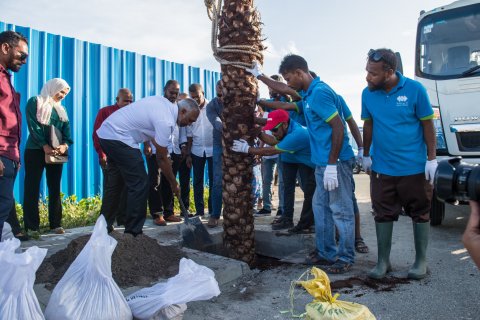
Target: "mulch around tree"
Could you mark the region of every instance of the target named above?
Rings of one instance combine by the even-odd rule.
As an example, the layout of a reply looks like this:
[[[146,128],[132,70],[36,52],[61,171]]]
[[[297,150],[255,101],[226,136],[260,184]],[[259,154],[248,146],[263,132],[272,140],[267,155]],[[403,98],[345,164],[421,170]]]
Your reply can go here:
[[[135,237],[131,235],[117,232],[113,232],[109,234],[118,241],[117,245],[112,256],[112,272],[115,282],[121,287],[125,288],[133,286],[147,286],[160,279],[165,279],[173,276],[177,274],[179,270],[179,261],[185,255],[177,246],[160,246],[155,239],[142,234]],[[56,253],[44,261],[37,271],[36,276],[36,283],[45,283],[47,289],[53,290],[54,286],[59,282],[71,264],[79,254],[90,238],[90,235],[85,235],[71,241],[66,248]]]

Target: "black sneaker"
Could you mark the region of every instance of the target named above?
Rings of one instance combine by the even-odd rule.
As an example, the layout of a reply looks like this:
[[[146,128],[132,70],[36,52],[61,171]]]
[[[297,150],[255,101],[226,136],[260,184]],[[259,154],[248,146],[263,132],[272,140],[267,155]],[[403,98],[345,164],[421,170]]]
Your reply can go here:
[[[272,224],[272,230],[277,230],[293,228],[294,226],[293,221],[291,220],[286,219],[282,219],[277,223]]]
[[[288,233],[295,234],[309,234],[314,233],[314,229],[310,227],[305,228],[297,225],[298,226],[296,226],[292,228],[288,229]]]
[[[276,216],[278,217],[279,216],[283,216],[283,211],[284,210],[281,209],[277,210]]]
[[[262,216],[266,215],[270,216],[271,214],[271,210],[266,209],[262,208],[262,209],[256,212],[255,215],[258,216]]]

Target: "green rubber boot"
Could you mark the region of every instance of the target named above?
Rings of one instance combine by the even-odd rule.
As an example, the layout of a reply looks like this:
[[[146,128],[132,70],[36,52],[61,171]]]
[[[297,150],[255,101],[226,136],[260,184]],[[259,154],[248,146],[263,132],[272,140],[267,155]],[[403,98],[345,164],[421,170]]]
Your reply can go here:
[[[408,278],[418,280],[424,278],[427,274],[427,269],[426,254],[428,243],[429,234],[430,226],[430,222],[424,223],[413,223],[414,238],[416,254],[415,261],[413,265],[410,269],[408,273]]]
[[[377,247],[378,253],[378,257],[377,266],[368,273],[368,277],[375,279],[381,279],[385,277],[387,272],[391,271],[391,266],[389,257],[390,255],[392,239],[393,222],[388,222],[384,223],[376,223]]]

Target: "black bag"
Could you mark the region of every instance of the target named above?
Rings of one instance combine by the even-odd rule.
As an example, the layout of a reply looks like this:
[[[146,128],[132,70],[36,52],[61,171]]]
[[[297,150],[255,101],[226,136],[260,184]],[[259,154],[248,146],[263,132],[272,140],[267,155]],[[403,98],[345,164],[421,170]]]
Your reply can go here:
[[[50,146],[54,149],[55,149],[62,144],[62,140],[63,136],[60,130],[51,124],[50,126],[47,126],[49,134],[49,138],[48,140]],[[45,162],[48,164],[60,164],[68,162],[68,153],[61,155],[49,155],[45,154]]]

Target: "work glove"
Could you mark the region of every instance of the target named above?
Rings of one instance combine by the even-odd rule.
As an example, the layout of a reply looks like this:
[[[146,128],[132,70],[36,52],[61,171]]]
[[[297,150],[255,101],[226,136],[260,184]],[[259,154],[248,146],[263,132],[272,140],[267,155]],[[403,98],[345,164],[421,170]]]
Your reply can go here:
[[[370,156],[363,156],[362,159],[362,165],[363,169],[366,173],[370,173],[371,171],[372,161]]]
[[[324,174],[324,187],[327,191],[331,191],[338,187],[337,169],[337,165],[327,165]]]
[[[263,74],[262,65],[257,62],[259,61],[253,61],[253,67],[251,69],[249,68],[244,69],[253,75],[257,78],[261,75]]]
[[[357,157],[357,161],[362,162],[363,162],[363,155],[364,149],[363,147],[359,147],[358,150]]]
[[[425,179],[429,181],[432,186],[433,184],[435,175],[438,164],[436,159],[432,159],[434,160],[429,160],[426,162],[425,169]]]
[[[249,147],[248,142],[243,139],[239,139],[241,140],[234,140],[233,145],[234,146],[230,149],[233,151],[243,153],[248,153]]]

